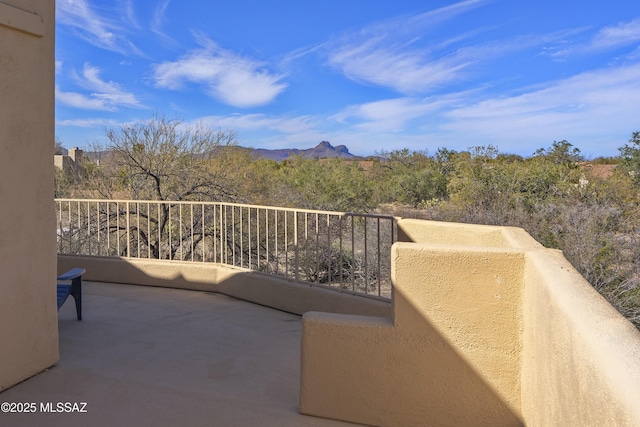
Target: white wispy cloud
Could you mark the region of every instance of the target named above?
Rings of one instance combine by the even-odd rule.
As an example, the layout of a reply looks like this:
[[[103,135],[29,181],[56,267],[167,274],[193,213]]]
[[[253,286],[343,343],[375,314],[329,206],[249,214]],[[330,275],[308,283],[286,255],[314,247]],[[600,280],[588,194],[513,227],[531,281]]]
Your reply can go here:
[[[507,55],[542,46],[563,37],[566,32],[559,32],[550,34],[518,36],[496,40],[468,44],[450,51],[445,49],[450,44],[458,42],[460,38],[442,41],[430,49],[408,49],[401,47],[369,49],[366,43],[356,48],[367,54],[353,54],[345,51],[341,53],[351,57],[342,69],[349,78],[391,88],[405,95],[427,94],[448,84],[457,83],[477,75],[481,67]],[[444,48],[443,52],[435,52],[435,48]],[[375,44],[375,40],[369,42]]]
[[[541,146],[554,140],[566,139],[587,151],[602,152],[612,147],[597,144],[619,144],[623,141],[607,141],[605,136],[615,134],[629,134],[638,126],[637,107],[640,103],[640,63],[631,66],[603,69],[585,72],[563,80],[552,82],[543,87],[536,88],[515,96],[489,98],[440,113],[442,135],[448,134],[472,141],[491,141],[495,144],[515,145],[531,152]]]
[[[345,75],[352,80],[371,83],[382,86],[389,87],[406,94],[420,93],[458,79],[460,74],[471,63],[456,55],[435,59],[431,59],[427,53],[419,50],[404,50],[384,47],[375,45],[379,44],[377,40],[371,40],[365,44],[336,52],[331,59],[332,64],[340,67]]]
[[[119,0],[121,4],[118,9],[122,10],[126,19],[126,21],[130,25],[136,29],[140,29],[141,27],[138,20],[137,15],[134,8],[134,4],[133,0]]]
[[[55,99],[57,103],[79,109],[99,110],[108,111],[115,111],[114,107],[107,104],[104,99],[97,98],[76,92],[68,92],[62,91],[58,85],[56,85],[55,92]]]
[[[160,37],[166,42],[173,44],[178,44],[175,40],[165,32],[164,28],[163,28],[166,21],[166,13],[169,6],[171,0],[161,0],[155,7],[153,13],[150,27],[151,31]]]
[[[131,28],[122,24],[124,15],[127,21],[132,22],[132,7],[126,7],[122,9],[117,8],[108,12],[104,10],[100,14],[95,8],[91,6],[88,0],[57,0],[56,5],[56,19],[58,23],[74,30],[81,38],[95,46],[108,50],[128,55],[143,55],[142,51],[124,35]]]
[[[265,63],[239,55],[231,51],[221,48],[211,40],[200,38],[204,48],[191,51],[176,61],[162,63],[155,66],[153,76],[158,87],[176,90],[184,87],[187,82],[199,84],[204,86],[209,95],[227,104],[237,107],[249,107],[267,104],[276,98],[287,86],[282,80],[285,76],[270,72]]]
[[[334,41],[328,45],[330,65],[340,70],[350,79],[392,88],[404,94],[422,93],[428,90],[459,79],[461,74],[475,59],[463,54],[444,50],[445,47],[464,38],[464,35],[457,35],[453,40],[440,42],[429,46],[420,45],[419,41],[429,29],[487,2],[482,0],[468,0],[414,16],[403,16],[370,25],[358,32],[352,32]]]
[[[76,92],[66,92],[61,90],[59,86],[56,86],[56,101],[62,104],[76,108],[85,109],[111,111],[117,111],[120,107],[135,108],[143,108],[140,102],[134,94],[123,90],[121,85],[112,81],[105,81],[100,76],[100,70],[96,67],[89,64],[85,64],[81,73],[72,72],[72,76],[79,86],[91,92],[88,94]]]
[[[56,120],[56,125],[60,126],[71,127],[90,128],[94,128],[115,127],[119,125],[118,121],[112,119],[94,118],[85,118],[83,119],[74,119]]]
[[[357,128],[370,131],[397,132],[404,130],[407,123],[417,118],[423,117],[431,112],[436,111],[442,106],[443,100],[436,101],[413,98],[398,98],[394,99],[384,100],[362,104],[349,106],[341,112],[330,118],[342,124],[348,123]]]
[[[637,18],[631,21],[620,23],[614,26],[605,27],[598,32],[594,37],[591,44],[591,47],[599,49],[622,46],[640,42],[640,18]]]
[[[322,140],[347,145],[352,153],[367,155],[377,151],[403,147],[434,152],[439,146],[463,151],[472,146],[493,144],[503,151],[530,155],[538,148],[550,146],[554,140],[567,139],[586,154],[594,153],[613,155],[637,127],[637,107],[640,103],[640,63],[632,66],[602,69],[581,73],[566,79],[544,83],[534,87],[522,88],[519,94],[508,96],[499,96],[480,89],[434,96],[426,98],[406,97],[349,106],[337,114],[293,117],[256,114],[205,117],[201,119],[208,126],[237,129],[242,142],[249,145],[270,147],[313,146]],[[612,140],[612,135],[619,135],[619,139]]]
[[[315,128],[318,124],[317,119],[311,116],[300,116],[294,117],[269,115],[263,114],[234,114],[229,116],[207,116],[199,118],[191,122],[191,124],[202,124],[208,127],[243,130],[265,130],[274,131],[285,134],[294,134],[311,130]]]
[[[551,56],[557,59],[564,59],[576,54],[580,55],[598,53],[608,50],[629,46],[638,50],[640,42],[640,18],[636,18],[630,21],[618,23],[614,25],[601,28],[592,36],[586,40],[579,42],[573,42],[565,41],[564,46],[551,52]],[[588,29],[579,29],[578,32],[586,32]],[[635,53],[631,52],[631,58]]]
[[[395,37],[403,38],[419,36],[427,29],[434,26],[454,18],[459,15],[467,12],[488,3],[491,0],[464,0],[453,4],[419,14],[411,15],[403,15],[379,22],[374,23],[359,31],[364,36],[370,36],[374,34],[386,34]]]

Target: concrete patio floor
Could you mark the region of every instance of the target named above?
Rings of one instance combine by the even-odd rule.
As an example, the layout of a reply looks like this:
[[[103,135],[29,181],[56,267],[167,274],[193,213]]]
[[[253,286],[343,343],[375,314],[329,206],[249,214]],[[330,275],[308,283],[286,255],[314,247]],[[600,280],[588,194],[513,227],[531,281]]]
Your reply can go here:
[[[216,294],[182,290],[102,283],[83,282],[83,321],[76,321],[73,298],[69,299],[59,312],[60,362],[50,369],[0,393],[0,402],[36,403],[37,413],[0,414],[0,426],[117,426],[344,426],[352,424],[298,414],[301,317]],[[50,401],[55,409],[58,402],[86,403],[85,413],[44,413],[39,410]]]

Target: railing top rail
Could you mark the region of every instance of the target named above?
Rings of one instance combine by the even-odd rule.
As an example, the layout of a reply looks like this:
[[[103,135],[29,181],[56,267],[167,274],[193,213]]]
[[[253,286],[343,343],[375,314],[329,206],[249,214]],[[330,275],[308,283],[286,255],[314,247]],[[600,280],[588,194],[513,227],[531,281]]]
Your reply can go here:
[[[342,215],[346,217],[350,216],[354,216],[372,218],[388,219],[393,220],[397,220],[401,218],[396,216],[390,215],[379,214],[359,213],[351,212],[347,212],[342,214]]]
[[[352,216],[397,220],[399,217],[388,215],[336,211],[307,209],[301,208],[292,208],[271,206],[247,204],[225,202],[203,201],[184,201],[162,200],[145,200],[123,199],[88,199],[66,198],[54,198],[55,202],[73,202],[96,203],[131,203],[154,204],[170,204],[175,205],[179,204],[188,205],[230,206],[257,209],[265,209],[292,212],[331,215],[347,217]]]

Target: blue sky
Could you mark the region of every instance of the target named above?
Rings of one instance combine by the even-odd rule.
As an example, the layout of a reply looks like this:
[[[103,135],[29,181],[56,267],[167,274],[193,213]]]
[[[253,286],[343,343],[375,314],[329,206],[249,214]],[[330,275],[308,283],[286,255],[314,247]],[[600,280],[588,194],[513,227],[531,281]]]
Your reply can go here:
[[[495,145],[501,152],[527,155],[556,141],[567,140],[589,157],[614,155],[640,127],[640,6],[636,0],[547,0],[527,1],[505,0],[428,1],[421,0],[227,1],[197,0],[57,0],[56,65],[56,134],[65,147],[85,147],[105,142],[105,130],[160,114],[195,125],[236,131],[240,145],[258,148],[311,148],[323,140],[348,147],[353,154],[362,155],[403,148],[434,153],[439,146],[460,151],[478,145]]]

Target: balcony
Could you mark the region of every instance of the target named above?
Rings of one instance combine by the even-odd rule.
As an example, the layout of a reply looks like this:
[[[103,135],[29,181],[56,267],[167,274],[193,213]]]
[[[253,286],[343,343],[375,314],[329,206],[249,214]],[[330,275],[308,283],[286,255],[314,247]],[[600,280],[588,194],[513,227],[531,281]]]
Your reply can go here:
[[[84,286],[84,320],[77,322],[72,299],[63,306],[59,313],[60,346],[60,362],[50,369],[1,393],[1,402],[36,402],[40,411],[40,403],[86,402],[86,413],[0,414],[0,425],[18,425],[112,426],[119,425],[160,426],[166,425],[195,426],[209,425],[320,426],[352,425],[347,423],[302,415],[298,412],[300,373],[301,317],[239,300],[220,294],[152,287],[86,282]]]
[[[393,219],[394,227],[383,226],[384,219],[308,212],[274,212],[257,207],[225,206],[144,205],[137,201],[70,201],[59,203],[56,219],[51,208],[53,174],[49,149],[54,139],[54,55],[55,5],[49,1],[12,0],[2,10],[18,19],[6,20],[0,29],[3,42],[2,95],[0,114],[3,154],[0,158],[0,268],[3,277],[0,304],[0,379],[1,402],[28,403],[87,402],[87,414],[0,414],[1,425],[248,425],[338,425],[332,419],[375,425],[433,425],[640,426],[640,333],[585,282],[558,251],[543,249],[520,229]],[[85,321],[75,321],[69,304],[58,315],[55,302],[56,241],[53,232],[58,229],[58,271],[77,264],[87,267],[89,281],[110,283],[86,283]],[[386,237],[370,238],[372,231],[380,229]],[[299,318],[264,306],[304,315]]]
[[[521,229],[436,222],[366,215],[225,204],[131,201],[56,200],[59,272],[74,266],[86,267],[85,321],[75,322],[70,303],[59,313],[60,361],[55,367],[2,393],[4,400],[86,402],[94,414],[57,414],[78,425],[87,420],[107,425],[143,419],[151,424],[199,424],[208,419],[220,425],[338,425],[342,422],[375,425],[640,425],[640,412],[634,400],[640,391],[640,333],[575,272],[559,251],[544,249]],[[52,414],[34,414],[33,423],[46,422]]]

